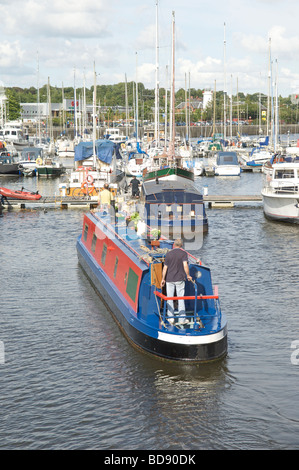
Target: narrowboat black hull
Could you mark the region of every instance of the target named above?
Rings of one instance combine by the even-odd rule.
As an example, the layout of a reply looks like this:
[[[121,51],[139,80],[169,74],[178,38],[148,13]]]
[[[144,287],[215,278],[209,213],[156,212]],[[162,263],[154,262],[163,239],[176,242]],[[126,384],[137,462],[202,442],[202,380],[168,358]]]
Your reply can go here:
[[[181,361],[189,363],[200,363],[209,362],[223,358],[227,353],[227,327],[225,323],[223,329],[218,333],[219,339],[217,340],[211,336],[211,343],[206,336],[204,344],[179,344],[176,342],[172,342],[168,339],[165,341],[151,336],[141,331],[133,326],[134,320],[131,324],[127,319],[120,307],[119,299],[110,291],[111,287],[99,270],[94,267],[86,255],[79,241],[77,242],[78,260],[83,270],[91,282],[97,292],[108,308],[110,313],[129,342],[138,349],[160,359],[172,361]]]

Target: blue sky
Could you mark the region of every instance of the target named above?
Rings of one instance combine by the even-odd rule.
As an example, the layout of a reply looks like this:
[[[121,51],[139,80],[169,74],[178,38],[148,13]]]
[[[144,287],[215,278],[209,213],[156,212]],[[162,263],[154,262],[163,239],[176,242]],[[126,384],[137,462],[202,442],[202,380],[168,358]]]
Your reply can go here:
[[[0,0],[0,85],[28,87],[46,84],[49,78],[52,86],[82,86],[84,82],[88,88],[93,84],[93,67],[95,62],[98,84],[112,84],[137,79],[148,88],[155,88],[156,0],[55,0]],[[175,12],[176,89],[185,86],[185,77],[193,88],[209,88],[224,89],[224,76],[227,91],[236,94],[237,84],[239,92],[250,93],[261,92],[267,94],[268,86],[269,39],[271,37],[271,58],[273,62],[273,82],[277,76],[278,92],[282,97],[299,92],[299,33],[298,24],[299,0],[214,0],[210,2],[198,0],[158,0],[159,50],[159,81],[162,88],[169,82],[171,54],[171,25],[172,11]],[[227,44],[224,49],[224,36]],[[36,72],[39,63],[39,76]]]

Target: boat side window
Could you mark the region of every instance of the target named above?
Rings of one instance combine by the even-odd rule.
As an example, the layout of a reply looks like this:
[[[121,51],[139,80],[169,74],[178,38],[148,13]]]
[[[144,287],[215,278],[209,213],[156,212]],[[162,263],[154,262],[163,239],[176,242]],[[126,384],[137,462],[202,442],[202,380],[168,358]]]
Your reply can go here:
[[[101,262],[104,266],[105,264],[107,252],[107,246],[104,242],[101,258]]]
[[[138,280],[138,276],[130,267],[129,269],[128,280],[126,290],[126,292],[133,301],[135,302],[137,289]]]
[[[96,245],[97,239],[97,237],[95,233],[93,235],[91,247],[92,252],[95,252]]]
[[[85,241],[87,240],[88,228],[89,228],[87,223],[86,225],[85,223],[84,231],[83,240]]]
[[[276,179],[294,178],[294,170],[290,169],[286,170],[280,170],[276,171],[275,178]]]
[[[116,257],[115,262],[113,275],[114,279],[116,276],[118,264],[118,257]]]

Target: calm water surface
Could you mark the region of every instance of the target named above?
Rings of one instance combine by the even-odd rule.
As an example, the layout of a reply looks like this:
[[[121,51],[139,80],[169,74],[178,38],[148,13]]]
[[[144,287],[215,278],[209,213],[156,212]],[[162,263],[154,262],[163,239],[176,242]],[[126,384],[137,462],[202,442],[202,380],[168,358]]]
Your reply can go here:
[[[299,339],[299,291],[298,287],[299,227],[271,222],[264,218],[262,205],[256,204],[240,204],[231,209],[208,209],[209,231],[197,253],[211,269],[214,284],[218,284],[222,310],[226,312],[229,324],[227,358],[216,363],[198,366],[174,365],[150,358],[134,349],[126,340],[112,319],[78,264],[75,244],[82,225],[84,210],[32,210],[4,212],[0,220],[1,296],[0,339],[5,351],[5,359],[1,365],[0,449],[145,449],[149,450],[242,449],[299,449],[299,409],[298,404],[299,366],[291,362],[292,342]],[[208,185],[209,194],[260,194],[262,174],[244,174],[239,178],[198,178],[198,186]],[[59,182],[6,178],[2,178],[0,184],[12,188],[24,186],[40,190],[44,196],[56,192]]]

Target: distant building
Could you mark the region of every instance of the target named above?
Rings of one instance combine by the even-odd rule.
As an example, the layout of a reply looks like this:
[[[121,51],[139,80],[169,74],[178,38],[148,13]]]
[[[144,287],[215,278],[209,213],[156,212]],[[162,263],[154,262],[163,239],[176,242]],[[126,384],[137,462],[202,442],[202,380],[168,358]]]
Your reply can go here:
[[[190,107],[191,113],[196,110],[198,109],[202,109],[203,103],[201,99],[191,99],[190,102]],[[189,110],[189,101],[185,102],[182,102],[178,105],[176,107],[176,112],[181,112],[185,110],[187,107]]]
[[[20,104],[21,108],[21,119],[26,122],[27,121],[33,121],[33,122],[46,119],[48,115],[48,104],[46,103],[22,103]]]
[[[21,117],[23,121],[30,121],[35,122],[39,119],[43,121],[47,119],[49,115],[49,110],[48,103],[21,103]],[[51,112],[52,118],[59,117],[61,116],[63,111],[66,113],[74,113],[74,99],[64,99],[62,103],[51,103]],[[125,113],[125,107],[119,106],[102,106],[96,111],[105,114],[110,109],[114,112]],[[93,104],[86,104],[86,110],[87,122],[91,122],[93,115]],[[77,100],[76,107],[77,116],[79,117],[83,111],[83,105],[81,101]],[[130,107],[128,111],[131,112],[132,108]],[[0,96],[0,107],[1,105],[1,94]]]
[[[213,97],[213,92],[210,90],[205,90],[203,93],[203,109],[207,109],[206,108],[211,101],[212,101]]]

